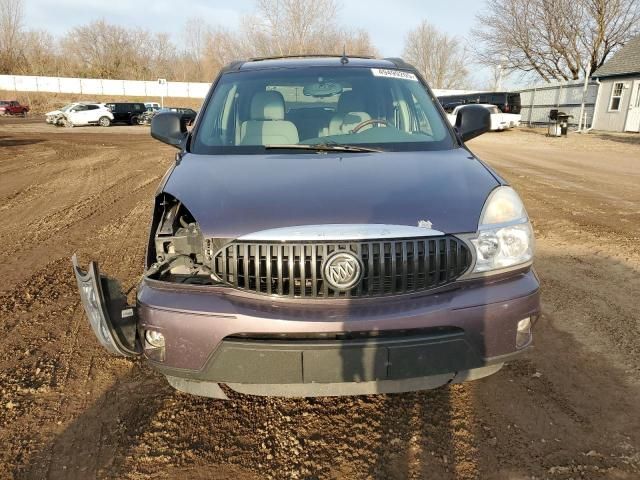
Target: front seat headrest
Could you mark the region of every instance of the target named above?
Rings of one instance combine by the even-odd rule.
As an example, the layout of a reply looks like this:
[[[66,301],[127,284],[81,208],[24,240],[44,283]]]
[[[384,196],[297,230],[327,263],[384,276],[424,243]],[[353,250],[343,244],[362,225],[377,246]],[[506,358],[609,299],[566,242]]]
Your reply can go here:
[[[251,101],[250,110],[250,116],[251,120],[284,120],[285,112],[285,108],[284,99],[281,93],[276,91],[267,91],[265,92],[260,92],[254,95]]]
[[[338,102],[337,108],[337,112],[341,113],[360,112],[366,111],[364,99],[353,91],[344,91],[340,96]]]

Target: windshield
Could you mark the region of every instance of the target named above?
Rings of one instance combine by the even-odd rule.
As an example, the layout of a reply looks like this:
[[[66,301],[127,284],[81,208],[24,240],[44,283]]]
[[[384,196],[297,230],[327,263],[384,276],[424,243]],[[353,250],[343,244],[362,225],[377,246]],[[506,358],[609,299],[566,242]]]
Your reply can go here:
[[[352,67],[313,67],[311,68],[275,69],[227,73],[221,77],[209,101],[191,144],[191,151],[195,153],[263,153],[274,148],[313,151],[307,147],[317,145],[325,147],[356,146],[388,151],[435,150],[455,148],[454,140],[427,90],[414,74],[405,71]]]

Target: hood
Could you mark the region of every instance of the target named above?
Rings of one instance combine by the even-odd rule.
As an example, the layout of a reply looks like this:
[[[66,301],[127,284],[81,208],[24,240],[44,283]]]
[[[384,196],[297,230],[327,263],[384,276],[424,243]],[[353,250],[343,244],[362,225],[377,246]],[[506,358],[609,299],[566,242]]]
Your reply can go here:
[[[53,110],[55,111],[51,111],[45,114],[45,116],[49,116],[56,115],[62,113],[60,110]]]
[[[335,224],[377,224],[417,226],[421,220],[432,222],[432,228],[447,233],[475,232],[486,197],[499,183],[485,166],[464,149],[441,151],[327,154],[209,155],[186,154],[174,169],[164,187],[164,191],[181,200],[198,222],[204,235],[212,237],[233,238],[263,230],[293,226]]]

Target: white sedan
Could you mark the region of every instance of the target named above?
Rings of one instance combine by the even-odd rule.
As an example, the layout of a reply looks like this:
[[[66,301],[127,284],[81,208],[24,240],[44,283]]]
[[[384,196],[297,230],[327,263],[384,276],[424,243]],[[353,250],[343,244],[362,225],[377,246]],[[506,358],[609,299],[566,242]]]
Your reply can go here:
[[[457,114],[460,111],[464,108],[470,105],[477,105],[486,108],[490,111],[491,122],[491,126],[490,130],[495,131],[501,131],[510,127],[510,122],[500,110],[495,105],[487,104],[466,104],[457,106],[447,117],[450,123],[455,126]]]

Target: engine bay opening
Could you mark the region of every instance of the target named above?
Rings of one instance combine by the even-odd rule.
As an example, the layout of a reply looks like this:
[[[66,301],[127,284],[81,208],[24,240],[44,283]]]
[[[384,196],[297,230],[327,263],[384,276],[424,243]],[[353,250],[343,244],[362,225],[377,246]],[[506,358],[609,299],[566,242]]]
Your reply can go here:
[[[152,263],[145,274],[148,278],[175,283],[205,285],[211,285],[215,283],[211,268],[205,264],[203,235],[196,220],[186,207],[176,198],[168,194],[163,194],[156,200],[155,230],[149,259]]]

